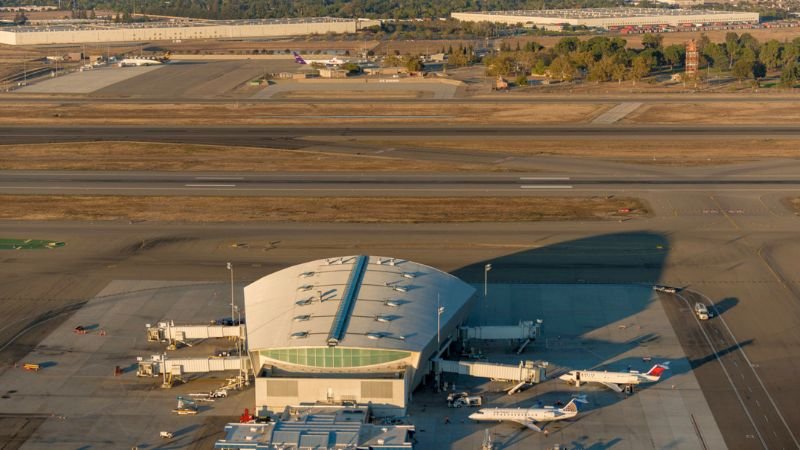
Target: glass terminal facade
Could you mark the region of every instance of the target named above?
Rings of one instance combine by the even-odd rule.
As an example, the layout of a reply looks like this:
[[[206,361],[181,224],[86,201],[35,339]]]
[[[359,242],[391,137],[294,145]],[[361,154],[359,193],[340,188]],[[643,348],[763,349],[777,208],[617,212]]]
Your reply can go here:
[[[362,367],[383,364],[408,358],[411,354],[410,352],[391,350],[367,349],[332,347],[318,347],[316,348],[293,348],[264,350],[260,351],[261,356],[282,362],[304,366],[323,368],[347,368]]]

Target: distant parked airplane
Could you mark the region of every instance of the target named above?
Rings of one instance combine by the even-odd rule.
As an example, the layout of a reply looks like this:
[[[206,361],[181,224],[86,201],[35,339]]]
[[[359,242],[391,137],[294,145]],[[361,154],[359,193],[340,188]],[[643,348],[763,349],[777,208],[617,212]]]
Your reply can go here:
[[[543,408],[484,408],[475,413],[469,415],[469,419],[477,421],[510,421],[518,423],[536,432],[540,432],[543,430],[534,423],[538,422],[546,422],[563,420],[575,417],[579,412],[578,407],[578,403],[588,403],[583,395],[572,399],[567,405],[562,408],[556,408],[552,406],[547,406]]]
[[[308,64],[315,64],[313,63],[322,64],[328,66],[338,66],[348,62],[335,57],[327,60],[317,60],[305,59],[296,52],[293,52],[294,57],[296,63],[303,65]]]
[[[638,385],[641,383],[648,383],[655,382],[659,380],[664,371],[668,369],[668,362],[656,364],[647,373],[641,373],[637,371],[623,372],[591,371],[586,371],[574,370],[558,377],[562,380],[579,387],[583,383],[598,383],[603,385],[618,393],[622,392],[624,386]]]
[[[143,66],[158,65],[163,64],[169,62],[169,53],[168,53],[161,57],[144,57],[138,56],[130,57],[122,59],[118,62],[118,67],[135,66]]]

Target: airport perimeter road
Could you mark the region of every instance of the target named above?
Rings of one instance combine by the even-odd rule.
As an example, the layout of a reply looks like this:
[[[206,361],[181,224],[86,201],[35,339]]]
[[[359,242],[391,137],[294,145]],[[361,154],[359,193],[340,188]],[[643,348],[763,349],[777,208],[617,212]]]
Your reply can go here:
[[[524,195],[537,191],[557,192],[658,191],[697,191],[712,189],[716,191],[775,192],[789,191],[800,187],[800,176],[772,175],[716,175],[702,174],[698,176],[630,176],[624,179],[617,177],[522,176],[515,174],[430,174],[424,175],[391,173],[329,174],[286,173],[272,174],[251,174],[213,173],[193,174],[165,172],[0,171],[0,192],[8,194],[54,194],[189,195],[314,195],[365,195],[376,196],[481,194],[486,195]]]
[[[800,126],[718,126],[662,126],[592,125],[584,124],[577,126],[542,125],[509,127],[485,127],[450,125],[444,124],[440,127],[419,127],[414,125],[359,127],[339,127],[321,126],[316,128],[311,120],[306,126],[258,127],[154,127],[150,126],[66,127],[0,127],[3,144],[102,141],[140,141],[256,146],[268,146],[305,136],[326,137],[443,137],[451,136],[466,137],[491,137],[562,138],[566,136],[587,138],[720,137],[800,137]]]
[[[660,294],[661,302],[671,322],[715,414],[724,415],[726,420],[718,421],[722,433],[727,435],[732,448],[794,449],[800,447],[796,437],[758,374],[758,366],[751,363],[744,350],[751,342],[739,342],[711,302],[701,294],[686,290],[673,295]],[[705,321],[699,320],[693,312],[693,306],[697,303],[702,303],[717,316]]]

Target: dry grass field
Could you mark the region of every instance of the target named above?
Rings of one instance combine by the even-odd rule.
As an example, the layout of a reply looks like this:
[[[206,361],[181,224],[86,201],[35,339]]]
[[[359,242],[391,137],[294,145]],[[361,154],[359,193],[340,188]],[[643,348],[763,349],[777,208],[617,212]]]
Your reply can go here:
[[[800,123],[800,102],[763,103],[756,101],[742,102],[730,103],[653,103],[644,105],[623,119],[623,123],[700,124],[783,124],[792,125]]]
[[[254,222],[406,223],[473,222],[522,222],[552,220],[591,220],[614,219],[648,214],[647,208],[640,200],[632,198],[580,197],[527,197],[507,198],[485,197],[386,198],[336,197],[313,198],[309,197],[210,197],[116,196],[0,195],[0,220],[97,220],[104,221],[117,220],[173,222]],[[622,209],[629,209],[631,213],[617,213]]]
[[[432,116],[443,116],[437,122],[442,125],[453,124],[507,124],[578,123],[587,121],[613,106],[612,104],[562,103],[547,106],[519,104],[478,104],[466,102],[462,104],[408,103],[401,104],[381,103],[366,103],[355,105],[347,103],[315,104],[311,103],[291,104],[228,103],[224,104],[159,104],[157,108],[146,104],[126,104],[100,102],[88,104],[31,103],[6,103],[0,111],[0,124],[17,125],[124,125],[128,124],[171,125],[310,125],[308,116],[314,116],[313,125],[344,125],[404,123],[415,124],[429,124]]]
[[[125,142],[88,142],[77,143],[0,145],[0,170],[95,170],[102,171],[125,170],[180,171],[226,171],[249,172],[305,171],[324,172],[330,171],[349,172],[373,171],[415,172],[468,171],[486,171],[494,168],[475,164],[455,164],[447,162],[403,160],[403,164],[398,164],[398,159],[373,155],[351,155],[299,150],[282,150],[248,147],[227,147],[208,145]]]
[[[695,139],[691,140],[639,139],[586,139],[565,137],[564,139],[498,139],[452,138],[447,140],[403,138],[392,140],[391,146],[402,148],[425,148],[445,150],[464,150],[494,152],[523,157],[528,156],[566,156],[654,164],[699,165],[739,162],[763,158],[800,158],[800,139]],[[386,145],[386,142],[370,139],[359,139],[355,141],[364,144]]]

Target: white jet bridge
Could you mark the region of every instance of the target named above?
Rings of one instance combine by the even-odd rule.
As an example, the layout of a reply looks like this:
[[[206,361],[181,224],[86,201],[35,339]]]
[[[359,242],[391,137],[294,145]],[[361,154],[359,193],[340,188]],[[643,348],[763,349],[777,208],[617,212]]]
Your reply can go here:
[[[235,371],[242,370],[247,374],[250,370],[251,363],[249,358],[245,356],[241,358],[237,356],[215,357],[170,358],[164,354],[152,355],[150,359],[138,358],[137,376],[149,376],[154,377],[167,374],[176,375],[181,375],[187,373],[204,373],[220,371]]]
[[[459,328],[459,336],[461,340],[463,348],[467,348],[467,341],[472,339],[479,340],[516,340],[520,343],[515,353],[521,354],[527,346],[541,336],[543,322],[540,318],[535,321],[520,321],[518,325],[506,326],[481,326],[471,327],[463,326]]]
[[[174,321],[169,321],[159,322],[156,326],[146,325],[148,341],[155,342],[167,342],[171,345],[178,343],[186,343],[190,340],[197,340],[213,338],[223,338],[244,339],[246,335],[245,324],[234,325],[200,324],[175,325]]]

